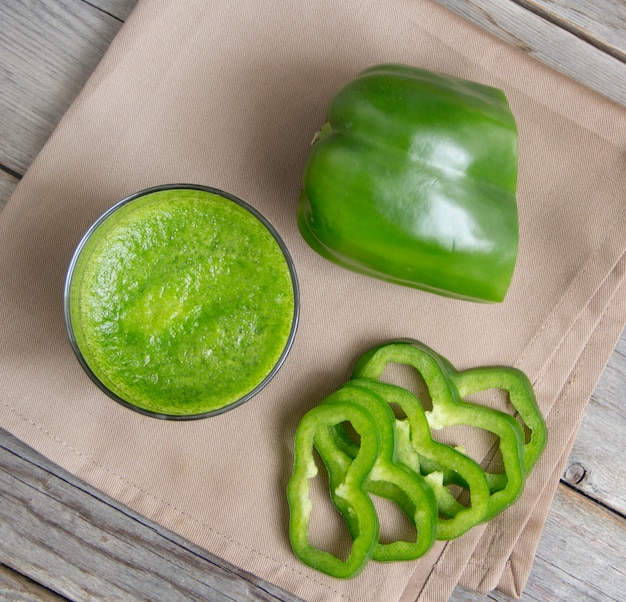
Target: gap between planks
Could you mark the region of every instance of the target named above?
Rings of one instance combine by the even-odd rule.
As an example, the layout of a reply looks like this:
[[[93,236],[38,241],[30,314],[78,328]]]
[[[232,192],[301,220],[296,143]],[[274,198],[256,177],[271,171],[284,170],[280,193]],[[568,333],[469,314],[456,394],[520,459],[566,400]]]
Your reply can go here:
[[[589,44],[617,59],[622,62],[626,62],[626,51],[612,43],[604,41],[598,34],[598,32],[590,30],[564,14],[561,14],[550,5],[550,9],[544,2],[538,2],[534,0],[511,0],[511,1],[544,20],[572,34],[584,42]]]

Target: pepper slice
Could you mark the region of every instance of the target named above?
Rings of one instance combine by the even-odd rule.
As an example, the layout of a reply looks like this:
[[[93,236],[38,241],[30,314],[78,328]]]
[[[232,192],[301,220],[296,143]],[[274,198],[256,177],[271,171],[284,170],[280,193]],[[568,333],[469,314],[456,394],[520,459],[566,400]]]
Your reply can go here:
[[[524,444],[524,467],[527,474],[531,471],[545,447],[547,440],[547,427],[538,406],[532,386],[528,378],[523,372],[516,368],[495,366],[474,368],[459,372],[449,365],[448,371],[463,398],[474,393],[491,389],[500,389],[508,393],[510,403],[515,409],[525,426],[530,432],[529,440]]]
[[[525,474],[523,458],[524,448],[524,434],[519,423],[511,416],[500,411],[464,401],[451,379],[450,363],[424,344],[411,340],[400,340],[382,344],[367,352],[357,361],[352,378],[362,378],[379,379],[389,363],[403,364],[415,368],[421,375],[429,391],[432,402],[432,410],[425,412],[431,430],[436,430],[455,425],[469,425],[489,431],[499,437],[499,446],[504,467],[503,477],[498,478],[496,490],[492,490],[484,520],[488,520],[511,505],[521,493],[525,480]]]
[[[434,540],[436,532],[437,503],[433,490],[419,473],[413,471],[397,461],[395,450],[394,416],[387,402],[376,394],[375,390],[357,381],[350,381],[339,390],[340,395],[332,395],[322,403],[327,404],[336,404],[338,400],[346,398],[363,408],[372,416],[378,429],[379,441],[378,457],[365,481],[364,488],[367,492],[393,501],[403,510],[416,528],[416,540],[410,542],[402,540],[385,543],[378,542],[372,557],[379,561],[411,560],[419,558],[429,550]],[[358,455],[362,441],[357,445],[352,445],[347,435],[342,436],[338,434],[337,429],[319,431],[315,441],[318,450],[322,458],[335,458],[334,462],[326,464],[331,473],[336,472],[344,462],[339,463],[337,459],[338,455],[346,452],[349,445],[348,462]],[[331,486],[331,494],[335,504],[350,525],[352,515],[345,506],[344,499],[336,495],[336,491]],[[343,474],[338,474],[331,474],[331,482],[344,481]],[[353,527],[349,529],[354,537],[358,535],[358,529]]]
[[[294,470],[287,489],[290,514],[289,535],[294,552],[306,564],[331,576],[342,578],[356,576],[369,559],[384,561],[417,559],[429,550],[435,538],[448,540],[458,537],[477,524],[488,520],[512,504],[521,492],[527,473],[536,463],[546,443],[546,428],[528,379],[520,370],[503,367],[482,367],[460,372],[447,360],[422,343],[410,338],[382,344],[365,353],[356,363],[351,380],[304,416],[296,432]],[[345,521],[352,540],[349,556],[345,561],[309,542],[309,525],[313,503],[310,497],[310,480],[317,475],[316,450],[328,472],[331,500]],[[432,431],[454,425],[474,426],[496,435],[504,469],[499,475],[487,472],[460,449],[433,440]],[[380,541],[380,519],[369,495],[381,496],[397,504],[416,528],[416,540]],[[433,408],[427,411],[417,395],[407,389],[382,380],[388,364],[404,364],[416,370],[425,382]],[[488,389],[505,390],[519,417],[466,400],[467,396]],[[469,493],[469,502],[452,494],[450,485],[459,485]],[[529,433],[526,441],[522,425]],[[398,417],[392,408],[398,406]]]
[[[376,426],[370,414],[359,405],[338,400],[332,405],[319,405],[309,411],[301,420],[296,432],[294,447],[294,469],[287,486],[287,497],[290,509],[289,536],[293,551],[302,562],[332,577],[343,578],[353,577],[360,572],[371,557],[378,542],[379,524],[376,509],[364,489],[365,482],[378,456],[379,441]],[[314,458],[314,447],[316,435],[326,429],[343,422],[349,422],[361,437],[361,445],[356,456],[340,472],[330,456],[322,457],[323,462],[332,461],[328,467],[335,498],[340,499],[343,510],[350,515],[349,528],[354,535],[349,557],[344,561],[327,551],[314,547],[309,541],[309,524],[313,504],[310,497],[310,480],[319,473]],[[336,478],[340,473],[341,479]]]
[[[394,419],[394,423],[399,457],[402,461],[409,461],[414,467],[416,462],[423,466],[425,460],[438,466],[436,472],[431,471],[427,480],[435,494],[438,506],[438,513],[436,537],[439,540],[450,540],[458,537],[483,520],[488,510],[490,495],[490,491],[484,471],[476,462],[464,454],[449,446],[435,441],[432,437],[423,407],[415,395],[406,389],[388,383],[367,379],[358,379],[351,382],[377,393],[388,404],[396,404],[406,415],[406,419]],[[462,485],[470,494],[470,504],[466,506],[458,502],[446,486],[452,482]],[[450,478],[450,474],[454,474],[456,478]]]

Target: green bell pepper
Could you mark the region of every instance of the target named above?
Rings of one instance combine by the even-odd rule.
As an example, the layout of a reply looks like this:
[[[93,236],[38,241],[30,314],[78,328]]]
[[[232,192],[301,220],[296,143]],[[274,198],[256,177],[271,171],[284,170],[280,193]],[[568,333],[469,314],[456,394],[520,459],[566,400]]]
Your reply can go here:
[[[315,137],[304,173],[297,220],[302,236],[316,252],[345,268],[392,282],[462,299],[485,302],[501,302],[510,284],[518,251],[518,216],[516,198],[518,155],[516,122],[502,91],[480,84],[403,65],[380,65],[365,70],[335,95],[327,111],[327,121]]]
[[[499,389],[507,392],[510,403],[516,411],[524,426],[530,433],[528,440],[524,446],[524,467],[527,474],[531,471],[545,447],[547,440],[547,427],[538,407],[532,385],[526,375],[521,371],[515,368],[494,366],[473,368],[458,373],[451,365],[448,370],[462,398],[474,393],[490,389]]]

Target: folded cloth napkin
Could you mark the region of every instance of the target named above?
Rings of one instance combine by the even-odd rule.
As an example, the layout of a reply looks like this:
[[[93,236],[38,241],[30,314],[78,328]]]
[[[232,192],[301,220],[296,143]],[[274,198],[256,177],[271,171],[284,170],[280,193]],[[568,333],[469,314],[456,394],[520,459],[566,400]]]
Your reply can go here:
[[[220,556],[308,600],[446,600],[458,582],[483,591],[497,587],[514,596],[523,589],[550,502],[587,401],[626,320],[624,297],[625,210],[623,182],[626,111],[554,72],[428,0],[376,2],[315,0],[304,3],[236,0],[225,2],[141,0],[0,215],[0,425],[57,463],[127,505]],[[496,363],[520,366],[533,382],[551,433],[548,448],[529,480],[524,496],[506,513],[450,543],[439,542],[420,561],[370,565],[355,579],[339,582],[307,568],[294,557],[288,544],[285,487],[292,469],[294,429],[303,414],[348,379],[356,358],[372,345],[396,337],[418,338],[450,359],[460,369]],[[254,400],[220,416],[192,422],[159,421],[130,411],[103,395],[82,371],[66,338],[62,307],[63,280],[70,258],[85,230],[103,211],[130,193],[156,184],[194,182],[227,190],[260,210],[275,225],[294,258],[301,289],[301,320],[293,350],[275,379]],[[512,286],[503,304],[483,305],[447,299],[351,273],[319,257],[302,241],[294,221],[302,171],[311,138],[322,123],[331,95],[361,69],[380,62],[402,62],[494,85],[506,91],[520,132],[520,250]],[[333,535],[330,519],[315,535],[322,539]]]

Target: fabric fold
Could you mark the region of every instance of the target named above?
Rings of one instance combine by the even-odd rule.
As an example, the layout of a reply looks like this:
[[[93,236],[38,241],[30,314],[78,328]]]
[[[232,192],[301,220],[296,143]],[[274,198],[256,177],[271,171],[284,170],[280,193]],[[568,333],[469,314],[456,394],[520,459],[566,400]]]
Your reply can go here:
[[[470,559],[460,582],[464,586],[485,593],[499,587],[500,578],[508,565],[509,577],[504,593],[514,597],[520,596],[532,565],[533,551],[538,543],[541,533],[540,527],[546,514],[583,416],[586,404],[597,381],[580,379],[578,375],[586,373],[594,362],[602,362],[607,353],[613,349],[622,331],[622,324],[618,318],[624,310],[626,288],[624,281],[623,259],[590,302],[587,309],[588,319],[580,318],[567,335],[574,347],[580,339],[584,342],[574,366],[564,381],[546,418],[549,429],[550,437],[547,448],[535,472],[530,477],[519,505],[514,507],[488,524]],[[521,556],[515,552],[518,547],[525,551]],[[549,371],[558,372],[558,366],[553,366]],[[593,330],[589,331],[589,322],[593,323]],[[523,546],[519,546],[521,537],[525,541]]]

